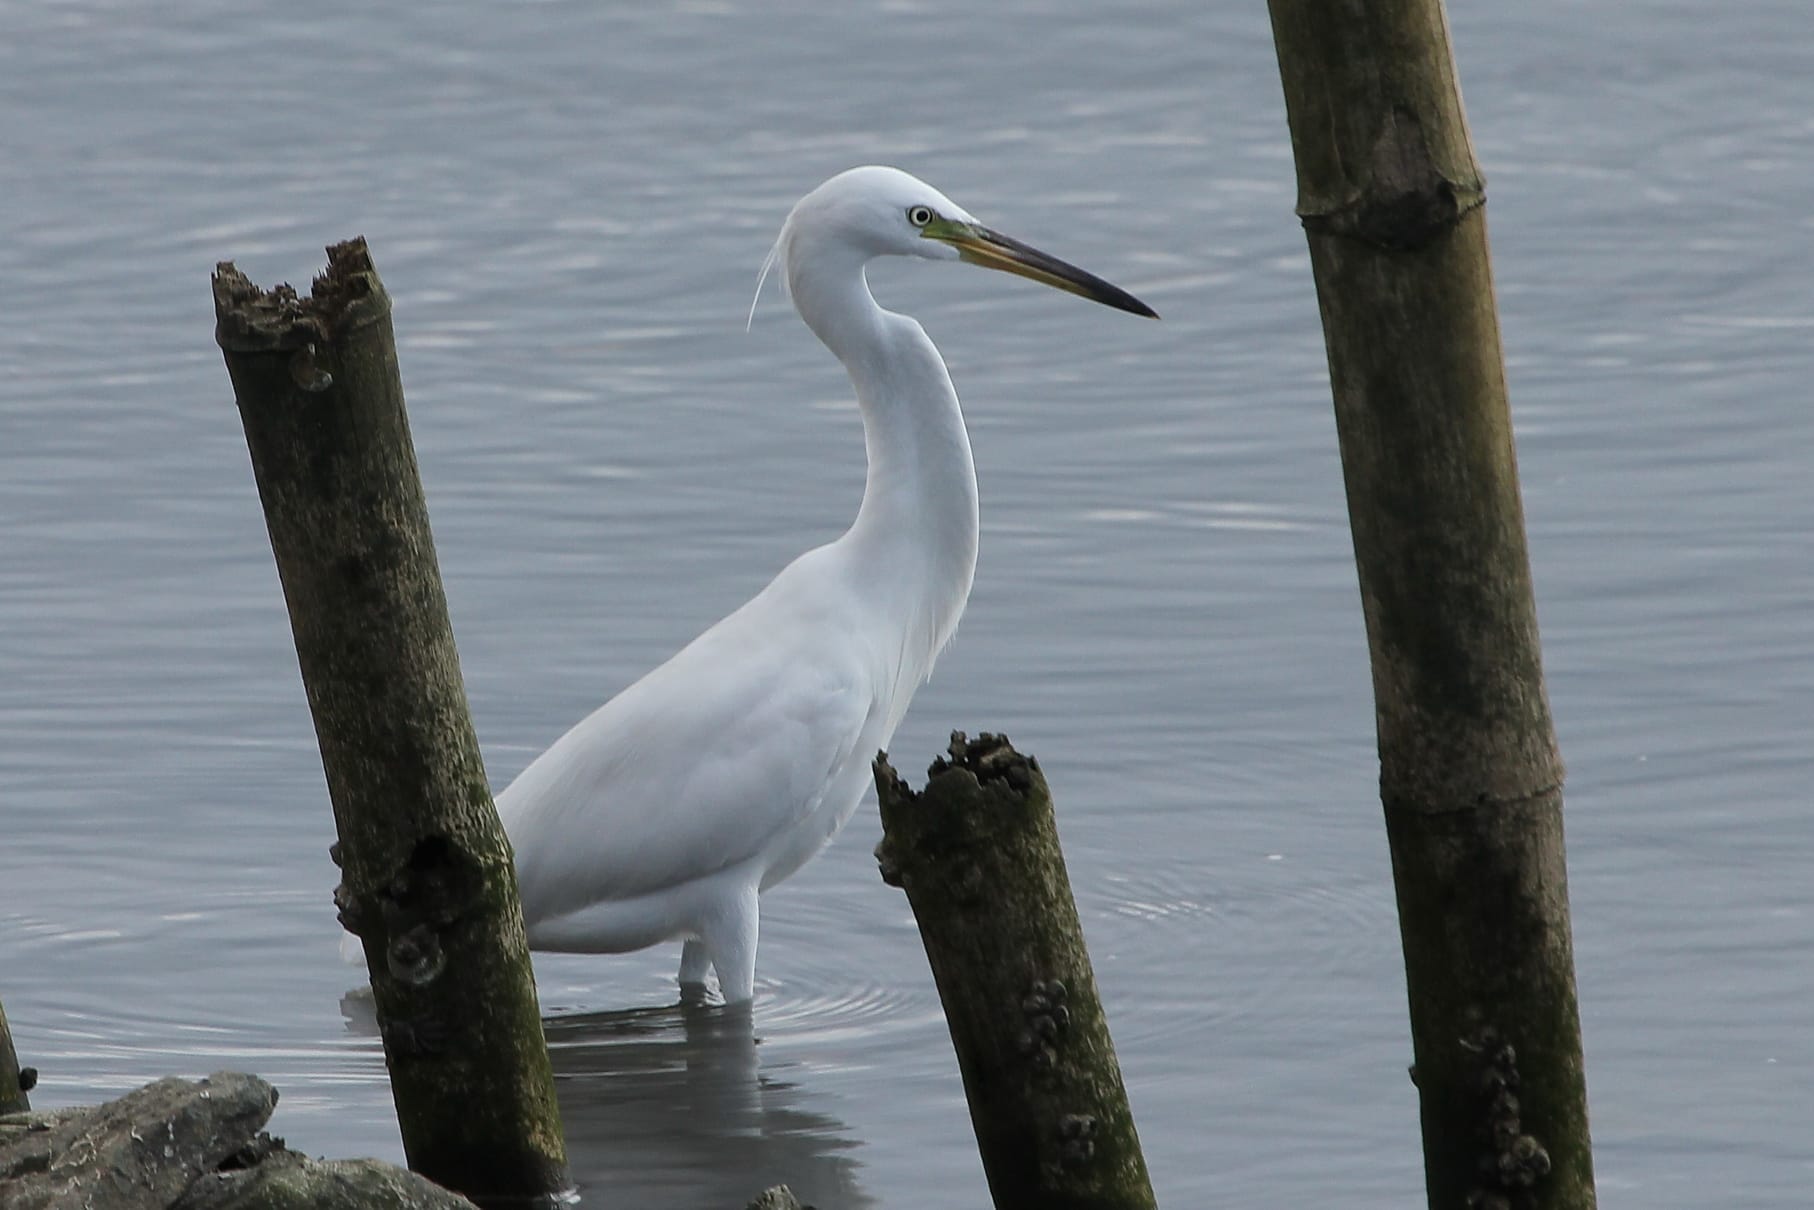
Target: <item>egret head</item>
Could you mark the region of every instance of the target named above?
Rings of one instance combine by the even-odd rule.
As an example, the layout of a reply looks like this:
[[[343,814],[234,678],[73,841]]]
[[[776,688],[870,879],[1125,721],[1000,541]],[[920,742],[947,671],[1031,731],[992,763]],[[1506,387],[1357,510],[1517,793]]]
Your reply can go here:
[[[806,240],[844,245],[866,258],[890,255],[956,260],[959,254],[953,246],[925,238],[925,227],[940,220],[974,222],[968,214],[940,192],[902,170],[881,166],[865,166],[849,169],[827,180],[798,202],[787,219],[782,236],[783,241]]]
[[[826,181],[799,201],[789,215],[763,273],[779,258],[791,283],[813,261],[860,262],[893,254],[932,260],[956,260],[1017,274],[1127,312],[1157,318],[1156,312],[1130,294],[1096,276],[984,226],[942,193],[907,173],[887,166],[864,166],[847,170]]]

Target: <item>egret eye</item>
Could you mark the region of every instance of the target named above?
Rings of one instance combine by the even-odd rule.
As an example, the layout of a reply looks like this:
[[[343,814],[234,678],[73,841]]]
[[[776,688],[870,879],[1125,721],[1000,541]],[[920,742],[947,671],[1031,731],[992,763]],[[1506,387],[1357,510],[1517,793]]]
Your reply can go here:
[[[909,223],[916,228],[922,228],[931,222],[934,217],[934,213],[929,207],[922,205],[916,205],[909,208],[906,213]]]

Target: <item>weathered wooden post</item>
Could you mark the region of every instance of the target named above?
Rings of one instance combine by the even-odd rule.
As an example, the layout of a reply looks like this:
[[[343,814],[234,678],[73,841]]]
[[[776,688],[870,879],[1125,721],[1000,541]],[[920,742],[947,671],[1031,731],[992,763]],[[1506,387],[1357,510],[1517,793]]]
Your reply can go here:
[[[35,1083],[36,1073],[32,1068],[20,1068],[3,1007],[0,1003],[0,1115],[29,1111],[30,1105],[27,1093]]]
[[[1016,752],[1004,737],[984,734],[972,743],[959,732],[916,795],[880,756],[875,771],[885,836],[876,851],[884,880],[905,889],[917,920],[953,1040],[989,1187],[997,1210],[1145,1210],[1155,1203],[1059,847],[1050,793],[1036,762]]]
[[[286,287],[262,291],[226,262],[212,279],[220,345],[234,386],[288,609],[337,823],[341,918],[363,941],[406,1154],[413,1170],[479,1201],[494,1203],[553,1195],[568,1186],[563,1141],[508,845],[492,803],[465,697],[404,407],[388,301],[362,239],[329,248],[329,266],[306,299]]]
[[[1269,0],[1298,174],[1299,203],[1322,313],[1374,684],[1384,806],[1400,911],[1430,1207],[1585,1208],[1595,1204],[1564,862],[1561,765],[1546,697],[1487,245],[1483,182],[1470,145],[1441,0]]]

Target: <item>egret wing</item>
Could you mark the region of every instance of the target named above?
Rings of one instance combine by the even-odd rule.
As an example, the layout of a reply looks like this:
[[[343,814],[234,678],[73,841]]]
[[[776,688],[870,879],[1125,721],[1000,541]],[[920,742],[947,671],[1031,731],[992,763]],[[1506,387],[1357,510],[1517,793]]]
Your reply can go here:
[[[581,722],[527,768],[497,800],[515,849],[526,913],[533,920],[674,887],[778,850],[839,805],[826,799],[880,713],[869,670],[858,649],[789,626],[787,634],[765,633],[759,597]],[[820,841],[836,829],[827,819]]]

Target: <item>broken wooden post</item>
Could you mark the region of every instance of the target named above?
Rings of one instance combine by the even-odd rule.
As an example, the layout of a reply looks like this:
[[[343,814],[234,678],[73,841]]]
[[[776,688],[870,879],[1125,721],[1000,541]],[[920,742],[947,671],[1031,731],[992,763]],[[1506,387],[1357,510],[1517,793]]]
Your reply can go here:
[[[933,762],[925,790],[915,794],[881,755],[875,768],[884,834],[876,853],[884,880],[905,890],[917,920],[953,1040],[987,1181],[997,1210],[1145,1210],[1155,1202],[1063,862],[1048,787],[1035,761],[1016,752],[1004,737],[984,734],[973,742],[954,732],[947,758]]]
[[[1487,245],[1483,181],[1472,151],[1440,0],[1270,0],[1306,231],[1326,342],[1374,684],[1383,800],[1399,906],[1430,1205],[1584,1210],[1595,1202],[1564,860],[1561,764],[1546,696]]]
[[[406,1155],[413,1170],[484,1203],[557,1194],[568,1185],[560,1124],[507,840],[494,810],[465,696],[404,407],[387,296],[361,239],[329,248],[329,267],[305,299],[286,286],[261,291],[227,262],[213,276],[217,334],[235,390],[291,622],[338,827],[342,921],[363,940]]]

